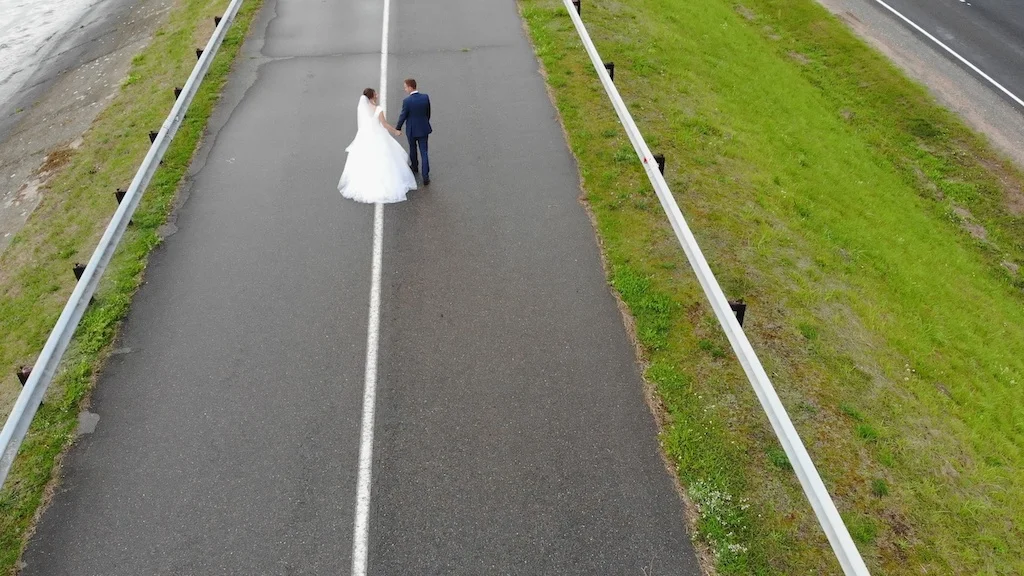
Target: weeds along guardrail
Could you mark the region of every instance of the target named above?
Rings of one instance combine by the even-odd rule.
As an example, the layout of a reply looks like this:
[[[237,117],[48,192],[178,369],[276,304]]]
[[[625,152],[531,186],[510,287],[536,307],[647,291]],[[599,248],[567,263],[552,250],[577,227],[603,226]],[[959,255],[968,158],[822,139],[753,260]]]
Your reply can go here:
[[[26,434],[52,380],[56,374],[63,356],[133,215],[160,162],[179,128],[190,105],[195,96],[244,0],[232,0],[222,17],[215,17],[216,30],[204,48],[197,50],[197,61],[186,83],[180,90],[175,90],[176,100],[160,131],[150,133],[151,146],[127,190],[117,192],[118,207],[84,270],[76,266],[75,273],[79,279],[34,365],[28,373],[19,373],[23,388],[0,434],[0,487],[5,482]]]
[[[746,337],[738,318],[743,312],[742,304],[735,312],[720,287],[680,210],[662,174],[664,158],[652,154],[613,82],[614,65],[602,60],[582,20],[580,0],[563,0],[583,45],[649,179],[695,274],[782,446],[845,574],[849,576],[867,576],[869,572],[844,523],[761,363]]]

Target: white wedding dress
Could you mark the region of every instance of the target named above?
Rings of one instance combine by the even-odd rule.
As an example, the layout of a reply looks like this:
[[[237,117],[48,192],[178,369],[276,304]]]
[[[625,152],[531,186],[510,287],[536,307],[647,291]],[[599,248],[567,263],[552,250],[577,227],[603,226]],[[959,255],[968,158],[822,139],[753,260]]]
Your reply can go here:
[[[360,97],[357,114],[358,125],[356,137],[346,149],[348,157],[337,187],[344,197],[363,203],[391,203],[405,201],[407,192],[417,188],[415,177],[410,168],[408,154],[379,121],[383,111],[364,96]]]

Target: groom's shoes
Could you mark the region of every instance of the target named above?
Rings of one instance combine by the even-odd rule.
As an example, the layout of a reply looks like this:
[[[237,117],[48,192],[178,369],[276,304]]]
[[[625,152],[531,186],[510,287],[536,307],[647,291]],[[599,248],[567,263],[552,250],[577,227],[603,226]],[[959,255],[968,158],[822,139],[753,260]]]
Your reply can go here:
[[[425,186],[430,184],[430,178],[428,177],[423,179],[423,183]]]

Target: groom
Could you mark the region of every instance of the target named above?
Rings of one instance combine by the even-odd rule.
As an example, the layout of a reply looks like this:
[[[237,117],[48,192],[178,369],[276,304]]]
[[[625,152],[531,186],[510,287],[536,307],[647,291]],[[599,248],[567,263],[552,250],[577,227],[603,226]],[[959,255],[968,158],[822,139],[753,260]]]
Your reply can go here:
[[[409,145],[410,167],[414,173],[419,172],[419,161],[416,149],[422,157],[422,173],[424,185],[430,185],[428,151],[428,137],[432,130],[429,120],[431,114],[430,101],[428,95],[418,92],[416,79],[405,79],[404,88],[409,95],[404,99],[401,113],[396,126],[396,130],[401,131],[404,124],[408,121],[408,129],[406,133]]]

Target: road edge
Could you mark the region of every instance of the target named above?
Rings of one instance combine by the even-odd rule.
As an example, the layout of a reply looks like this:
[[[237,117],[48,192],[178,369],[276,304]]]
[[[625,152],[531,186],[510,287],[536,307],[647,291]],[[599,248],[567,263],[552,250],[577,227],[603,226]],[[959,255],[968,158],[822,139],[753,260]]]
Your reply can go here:
[[[545,91],[559,126],[566,149],[572,158],[579,188],[578,202],[583,208],[589,221],[592,234],[597,246],[606,288],[615,301],[627,336],[634,351],[634,360],[642,382],[644,399],[656,426],[658,437],[658,454],[683,506],[683,522],[702,572],[706,576],[716,576],[715,564],[713,551],[701,540],[696,538],[699,513],[695,504],[682,484],[679,474],[665,450],[661,438],[668,426],[669,415],[653,381],[648,377],[649,359],[637,335],[636,321],[630,309],[612,283],[612,272],[609,266],[604,240],[599,231],[597,218],[589,201],[584,179],[579,167],[580,162],[570,143],[568,130],[557,104],[553,90],[549,83],[547,70],[537,54],[535,42],[523,13],[523,6],[521,0],[516,0],[516,8],[522,29],[529,43],[540,75],[544,81]]]
[[[26,438],[26,444],[12,470],[12,475],[30,459],[34,465],[50,466],[45,481],[41,486],[30,482],[27,488],[17,481],[19,491],[13,494],[9,485],[1,491],[3,505],[0,509],[4,516],[16,516],[14,520],[4,519],[15,528],[3,538],[20,542],[18,552],[0,561],[0,572],[18,574],[22,566],[21,557],[38,524],[60,486],[64,458],[77,439],[74,429],[80,414],[90,406],[92,389],[96,386],[106,362],[113,354],[123,321],[130,311],[130,302],[143,282],[150,254],[162,243],[163,234],[153,243],[143,233],[118,248],[115,258],[121,260],[137,256],[138,271],[127,283],[110,276],[102,280],[100,290],[105,301],[87,312],[56,378],[61,385],[53,387],[60,392],[58,399],[48,395],[49,403],[58,405],[57,414],[45,419],[36,418]],[[219,66],[211,68],[198,93],[214,99],[213,106],[198,115],[189,114],[189,119],[202,125],[195,135],[184,131],[176,137],[173,146],[187,146],[189,167],[210,134],[209,121],[221,103],[224,85],[251,30],[251,26],[263,4],[263,0],[246,0],[215,59]],[[171,187],[172,192],[167,209],[156,223],[147,226],[161,231],[181,206],[180,197],[189,189],[190,177],[187,168],[172,181],[153,182],[147,190],[151,198],[158,186]],[[164,22],[139,53],[144,53],[167,23]],[[108,301],[114,310],[112,314],[102,315]],[[92,340],[86,350],[81,350],[84,339]],[[55,454],[46,462],[56,442]],[[89,316],[94,318],[94,324],[87,326]],[[117,98],[126,97],[122,91]]]

